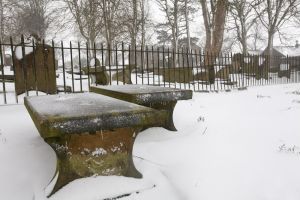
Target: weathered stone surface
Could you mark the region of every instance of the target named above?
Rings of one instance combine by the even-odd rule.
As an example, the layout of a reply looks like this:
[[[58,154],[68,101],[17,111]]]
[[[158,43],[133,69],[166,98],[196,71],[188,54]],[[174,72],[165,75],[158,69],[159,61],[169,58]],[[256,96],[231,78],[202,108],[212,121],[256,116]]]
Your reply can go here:
[[[112,69],[107,68],[109,67],[101,66],[97,66],[96,68],[93,66],[87,67],[83,67],[82,70],[83,70],[85,74],[90,74],[90,75],[92,78],[92,83],[96,83],[98,85],[108,85],[110,82],[110,78],[111,80],[111,81],[115,81],[122,82],[128,84],[132,84],[131,75],[132,71],[134,68],[134,66],[126,65],[124,67],[119,65],[117,70],[115,67]]]
[[[51,193],[52,194],[68,183],[78,178],[96,175],[122,175],[132,177],[140,178],[141,174],[135,169],[132,159],[132,151],[134,140],[140,130],[153,126],[163,126],[167,123],[168,117],[168,111],[164,112],[101,95],[90,93],[84,93],[82,94],[54,95],[26,97],[24,103],[40,134],[44,139],[55,151],[58,159],[57,166],[57,173],[54,177],[54,181],[58,178]]]
[[[100,94],[102,94],[123,100],[145,106],[150,107],[150,104],[166,102],[182,100],[187,100],[192,98],[192,90],[185,90],[155,86],[147,85],[112,85],[110,86],[91,86],[90,91]]]
[[[28,54],[27,53],[23,59],[23,57],[19,58],[22,55],[17,55],[22,53],[22,49],[19,45],[15,51],[14,62],[16,81],[15,79],[15,90],[18,95],[24,93],[25,91],[36,90],[44,92],[50,94],[56,94],[56,76],[53,49],[48,45],[43,46],[42,44],[36,44],[35,51]],[[15,52],[18,51],[18,53]]]
[[[104,176],[113,175],[119,175],[139,178],[143,177],[135,168],[132,161],[132,149],[135,137],[140,130],[137,128],[121,128],[109,131],[98,131],[94,134],[73,134],[65,135],[61,137],[47,138],[45,140],[53,149],[56,153],[58,159],[57,170],[58,176],[57,181],[52,191],[54,193],[68,183],[78,178],[87,177],[95,175],[100,175]]]
[[[140,85],[114,85],[112,86],[91,86],[90,91],[123,100],[141,105],[156,109],[162,111],[167,111],[168,115],[167,121],[163,127],[169,130],[176,131],[173,121],[173,114],[174,108],[178,100],[186,100],[192,98],[192,90],[185,90],[170,88],[160,87],[156,86]]]
[[[116,81],[121,82],[128,84],[132,84],[131,76],[132,70],[133,70],[135,66],[131,65],[126,65],[123,69],[123,66],[119,66],[118,70],[114,71],[114,73],[112,75],[112,81]]]
[[[83,93],[81,94],[53,95],[43,96],[37,96],[25,97],[24,103],[40,133],[43,138],[61,136],[65,134],[70,134],[88,132],[95,132],[101,130],[108,130],[116,128],[131,127],[154,126],[161,126],[165,113],[161,113],[156,110],[134,104],[109,97],[92,93]]]
[[[97,65],[96,67],[92,66],[88,67],[85,67],[81,70],[83,70],[85,74],[90,74],[90,75],[92,78],[92,83],[95,83],[101,85],[108,85],[109,83],[109,76],[105,66],[103,66]]]
[[[194,81],[194,78],[193,71],[192,67],[172,67],[168,68],[164,67],[166,68],[160,68],[160,73],[158,73],[163,75],[163,77],[164,81],[169,82],[176,83],[174,82],[181,83],[188,83]]]

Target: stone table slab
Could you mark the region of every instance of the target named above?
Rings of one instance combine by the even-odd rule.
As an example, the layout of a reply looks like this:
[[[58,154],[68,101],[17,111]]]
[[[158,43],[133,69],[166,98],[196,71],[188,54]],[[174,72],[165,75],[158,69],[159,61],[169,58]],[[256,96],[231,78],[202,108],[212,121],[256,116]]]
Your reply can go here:
[[[162,102],[166,102],[182,100],[187,100],[192,98],[192,90],[187,90],[172,88],[148,85],[115,85],[105,86],[99,85],[97,86],[91,86],[89,90],[96,93],[103,94],[109,96],[127,101],[141,105],[148,106],[148,105]]]
[[[173,88],[169,88],[157,86],[145,85],[112,85],[108,86],[91,86],[90,91],[100,94],[105,95],[122,100],[141,105],[156,109],[162,111],[168,111],[168,119],[167,124],[163,127],[173,131],[177,131],[173,122],[173,112],[176,104],[178,100],[186,100],[191,99],[193,94],[192,90],[179,89]]]
[[[161,125],[161,121],[157,119],[160,114],[159,112],[153,109],[106,96],[93,93],[84,93],[80,94],[52,95],[33,97],[25,97],[24,103],[40,133],[43,138],[50,137],[54,137],[66,134],[89,132],[93,132],[103,130],[107,130],[116,128],[131,127],[135,126],[139,127],[144,126],[150,126]]]

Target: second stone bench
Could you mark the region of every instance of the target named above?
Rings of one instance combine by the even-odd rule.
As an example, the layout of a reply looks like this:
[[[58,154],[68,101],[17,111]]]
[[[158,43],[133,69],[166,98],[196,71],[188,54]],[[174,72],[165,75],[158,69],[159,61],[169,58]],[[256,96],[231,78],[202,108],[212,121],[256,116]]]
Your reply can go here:
[[[193,94],[192,90],[179,89],[148,85],[112,85],[108,86],[91,86],[89,91],[96,93],[108,96],[122,100],[137,104],[156,109],[162,111],[167,111],[168,115],[167,122],[164,127],[169,130],[176,131],[176,129],[173,120],[173,112],[176,104],[178,100],[186,100],[191,99]]]

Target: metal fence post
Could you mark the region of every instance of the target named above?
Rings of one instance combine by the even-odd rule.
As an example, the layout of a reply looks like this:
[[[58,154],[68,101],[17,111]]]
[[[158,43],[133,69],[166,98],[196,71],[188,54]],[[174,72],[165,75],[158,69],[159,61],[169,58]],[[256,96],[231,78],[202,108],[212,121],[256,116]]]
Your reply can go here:
[[[74,73],[73,58],[73,52],[72,43],[70,40],[70,50],[71,64],[71,69],[72,83],[72,91],[74,94],[75,89],[74,91],[75,88],[73,87],[75,86],[74,81]]]
[[[5,74],[4,70],[5,71],[3,59],[2,45],[2,41],[0,39],[0,59],[1,63],[0,64],[1,64],[0,68],[2,68],[2,84],[3,92],[4,104],[7,104],[6,90],[5,79]]]
[[[64,50],[63,41],[61,41],[61,47],[62,59],[63,73],[63,77],[64,89],[64,93],[66,93],[66,84],[65,69],[65,65],[64,54]]]
[[[22,59],[21,66],[23,73],[24,80],[25,90],[26,96],[28,96],[29,95],[27,83],[27,68],[24,66],[26,66],[25,57],[25,50],[24,35],[21,35],[21,39],[22,55]]]
[[[14,49],[13,51],[14,46],[12,37],[10,37],[10,43],[12,58],[12,65],[14,76],[14,83],[16,83],[16,75],[15,64],[15,60]],[[16,84],[14,84],[15,86],[15,99],[17,104],[18,102],[18,96],[16,90],[17,92],[16,88]]]

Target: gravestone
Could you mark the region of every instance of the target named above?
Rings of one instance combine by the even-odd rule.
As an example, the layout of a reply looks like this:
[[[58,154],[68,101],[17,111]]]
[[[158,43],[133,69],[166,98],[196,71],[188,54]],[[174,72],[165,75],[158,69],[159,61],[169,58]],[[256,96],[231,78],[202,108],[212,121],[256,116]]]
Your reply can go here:
[[[5,54],[4,57],[4,66],[12,66],[12,56],[8,54]]]
[[[125,65],[123,69],[123,66],[120,66],[112,75],[112,81],[124,82],[124,83],[128,84],[132,84],[131,76],[132,70],[136,67],[133,65]]]
[[[241,71],[242,66],[242,62],[243,58],[242,59],[242,54],[238,53],[234,54],[232,58],[232,62],[231,62],[232,64],[231,68],[233,73],[240,73]]]
[[[108,85],[109,83],[109,76],[106,70],[106,68],[105,66],[101,66],[99,59],[92,58],[89,64],[91,66],[87,67],[83,67],[82,70],[85,74],[89,74],[91,76],[91,80],[93,84],[94,83],[101,85]]]
[[[163,80],[167,82],[176,83],[174,82],[181,83],[188,83],[194,80],[193,68],[187,68],[179,67],[173,68],[173,67],[171,68],[161,68],[160,70],[161,72],[159,73],[163,75]]]
[[[232,66],[224,66],[223,68],[219,69],[216,73],[216,78],[218,78],[224,80],[228,80],[230,79],[231,67]]]
[[[48,45],[37,44],[35,47],[34,52],[32,47],[26,46],[24,52],[25,56],[23,58],[22,47],[20,46],[16,47],[14,51],[14,55],[15,77],[16,78],[15,85],[15,90],[18,95],[31,90],[36,90],[44,92],[50,94],[56,94],[56,72],[55,61],[52,47]]]
[[[110,78],[112,82],[113,81],[123,82],[127,84],[132,84],[131,77],[131,73],[134,68],[135,70],[135,66],[133,65],[118,66],[118,68],[114,67],[116,66],[111,66],[110,68],[105,66],[101,66],[100,60],[92,58],[90,62],[90,66],[82,68],[85,74],[90,74],[92,81],[92,83],[96,83],[98,85],[108,85],[110,82]]]
[[[234,73],[244,73],[253,76],[258,80],[262,79],[262,78],[266,79],[268,78],[268,74],[269,68],[268,70],[269,63],[268,59],[263,56],[260,56],[256,55],[248,57],[238,53],[239,54],[235,54],[232,58],[232,66],[231,68]]]

